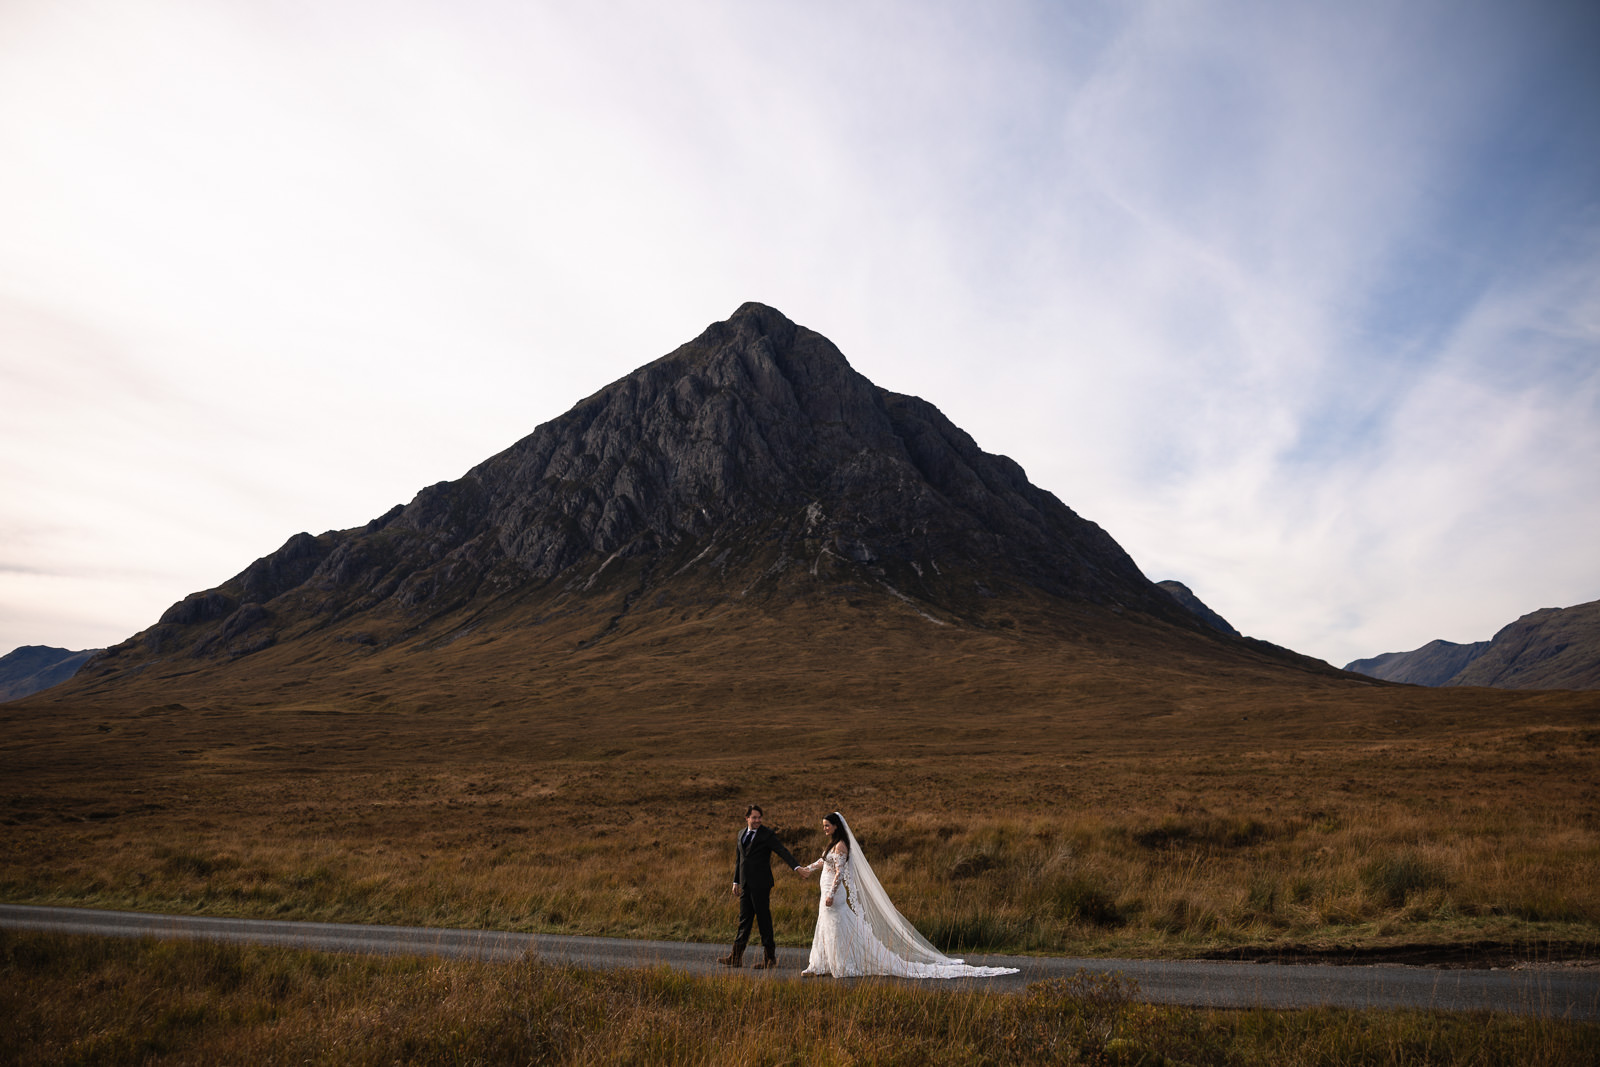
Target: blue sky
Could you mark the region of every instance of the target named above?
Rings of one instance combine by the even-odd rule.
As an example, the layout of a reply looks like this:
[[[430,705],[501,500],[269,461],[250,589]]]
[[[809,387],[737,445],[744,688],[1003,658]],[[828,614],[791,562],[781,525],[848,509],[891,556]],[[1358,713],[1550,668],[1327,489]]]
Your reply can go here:
[[[141,629],[188,592],[217,584],[297,532],[353,527],[468,467],[754,298],[827,335],[878,385],[922,396],[1121,542],[1151,578],[1179,578],[1243,631],[1335,662],[1445,639],[1480,640],[1524,612],[1600,598],[1600,21],[1594,3],[614,3],[140,3],[3,0],[0,25],[0,644],[106,645]]]

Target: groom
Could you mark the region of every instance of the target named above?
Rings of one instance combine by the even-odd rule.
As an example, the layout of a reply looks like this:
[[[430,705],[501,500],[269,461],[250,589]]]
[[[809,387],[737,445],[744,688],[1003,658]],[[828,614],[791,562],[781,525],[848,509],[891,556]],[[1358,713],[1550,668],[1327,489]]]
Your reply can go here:
[[[736,863],[732,892],[740,901],[739,922],[731,953],[717,961],[725,966],[739,967],[751,934],[752,922],[758,924],[764,950],[764,958],[757,968],[776,967],[775,946],[769,896],[775,882],[769,864],[774,851],[797,873],[800,868],[794,857],[779,841],[773,832],[762,825],[763,814],[760,807],[752,804],[747,809],[745,830],[740,833],[736,843]]]

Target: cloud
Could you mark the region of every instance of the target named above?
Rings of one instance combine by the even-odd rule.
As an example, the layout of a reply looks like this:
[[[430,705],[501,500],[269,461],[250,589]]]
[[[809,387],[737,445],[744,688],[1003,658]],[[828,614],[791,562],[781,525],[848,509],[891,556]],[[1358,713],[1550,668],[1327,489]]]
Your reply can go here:
[[[1028,254],[1043,280],[1017,302],[1025,323],[1003,322],[991,335],[1021,339],[998,347],[1048,352],[1020,366],[1039,409],[1055,405],[1057,427],[1043,410],[998,416],[1015,389],[978,390],[990,414],[962,420],[984,443],[1048,458],[1029,470],[1119,537],[1154,576],[1180,576],[1248,631],[1339,661],[1473,627],[1488,633],[1544,596],[1573,601],[1595,596],[1600,574],[1587,544],[1595,414],[1586,372],[1597,353],[1588,291],[1597,242],[1580,226],[1597,146],[1578,102],[1531,96],[1566,113],[1543,129],[1574,167],[1558,181],[1539,171],[1481,165],[1522,119],[1531,65],[1563,50],[1535,27],[1498,25],[1487,8],[1385,14],[1371,7],[1306,26],[1302,9],[1279,8],[1247,23],[1216,17],[1213,7],[1159,5],[1128,21],[1079,84],[1043,173],[1059,189]],[[1529,327],[1559,317],[1565,374]],[[1477,215],[1462,205],[1514,201],[1538,191],[1537,207]],[[1554,541],[1564,568],[1531,559],[1528,545]],[[1525,431],[1550,424],[1571,428],[1558,435]],[[1521,532],[1519,547],[1492,531]],[[1531,269],[1554,255],[1561,269]]]
[[[644,4],[9,5],[0,20],[0,375],[18,400],[0,431],[0,467],[18,491],[0,510],[8,560],[62,574],[153,572],[154,585],[60,587],[71,612],[6,609],[20,643],[87,643],[41,631],[71,617],[132,633],[185,593],[220,581],[297,530],[356,525],[471,465],[753,298],[834,338],[857,367],[887,388],[921,394],[1122,542],[1152,577],[1179,577],[1243,630],[1338,662],[1476,627],[1478,635],[1547,600],[1600,596],[1592,552],[1597,265],[1594,21],[1579,5],[1162,3],[1124,5]]]

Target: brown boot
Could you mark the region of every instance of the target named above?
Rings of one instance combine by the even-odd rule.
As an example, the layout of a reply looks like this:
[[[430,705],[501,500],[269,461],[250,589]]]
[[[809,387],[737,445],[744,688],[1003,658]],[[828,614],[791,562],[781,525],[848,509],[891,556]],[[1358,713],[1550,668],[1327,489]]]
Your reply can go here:
[[[742,958],[745,950],[743,946],[734,946],[728,955],[720,958],[716,961],[720,964],[731,967],[743,967]]]
[[[762,962],[753,965],[758,969],[769,969],[776,968],[778,964],[773,950],[769,949],[765,952]]]

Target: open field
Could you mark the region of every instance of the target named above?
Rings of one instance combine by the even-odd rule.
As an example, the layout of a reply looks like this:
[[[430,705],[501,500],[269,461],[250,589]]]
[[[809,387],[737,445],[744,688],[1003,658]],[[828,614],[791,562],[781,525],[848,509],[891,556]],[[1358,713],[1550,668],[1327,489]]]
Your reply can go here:
[[[1128,999],[1133,988],[1115,979],[1079,978],[1038,984],[1022,995],[957,992],[876,983],[690,978],[663,970],[599,973],[526,962],[498,964],[322,955],[291,950],[0,933],[0,1018],[7,1022],[6,1062],[21,1064],[248,1063],[745,1063],[758,1064],[871,1063],[1306,1064],[1472,1064],[1567,1065],[1593,1062],[1600,1053],[1600,1026],[1526,1017],[1433,1012],[1257,1011],[1219,1012],[1155,1007]]]
[[[527,623],[445,620],[414,640],[383,647],[316,636],[218,665],[172,657],[125,677],[0,706],[0,899],[155,911],[724,941],[732,936],[731,840],[751,799],[803,860],[821,851],[820,815],[846,811],[893,898],[919,927],[949,949],[1107,956],[1271,956],[1483,962],[1600,956],[1600,694],[1420,689],[1368,683],[1112,614],[1031,619],[1013,603],[984,627],[935,625],[909,608],[732,612],[724,602],[700,610],[588,608]],[[1008,998],[881,986],[693,979],[661,973],[595,974],[537,966],[359,959],[216,946],[127,944],[6,934],[0,1000],[20,1062],[498,1062],[508,1060],[706,1062],[1152,1062],[1151,1052],[1189,1063],[1580,1063],[1594,1060],[1597,1030],[1548,1020],[1388,1012],[1204,1012],[1151,1007],[1086,981]],[[773,902],[781,942],[809,943],[817,884],[781,879]]]
[[[761,618],[675,641],[662,626],[546,665],[549,650],[488,636],[457,643],[447,671],[419,656],[354,659],[349,672],[283,670],[230,689],[224,674],[199,695],[174,676],[120,698],[0,706],[0,894],[5,900],[212,914],[494,928],[716,941],[731,937],[731,840],[750,799],[803,860],[820,853],[819,816],[836,807],[848,814],[894,900],[936,941],[955,949],[1100,955],[1326,954],[1473,959],[1596,955],[1600,937],[1600,694],[1415,689],[1287,673],[1239,654],[1237,664],[1185,665],[1180,651],[1109,651],[1018,637],[928,634],[922,619],[877,628],[873,645],[801,636]],[[816,884],[781,881],[773,904],[782,942],[809,943]]]

